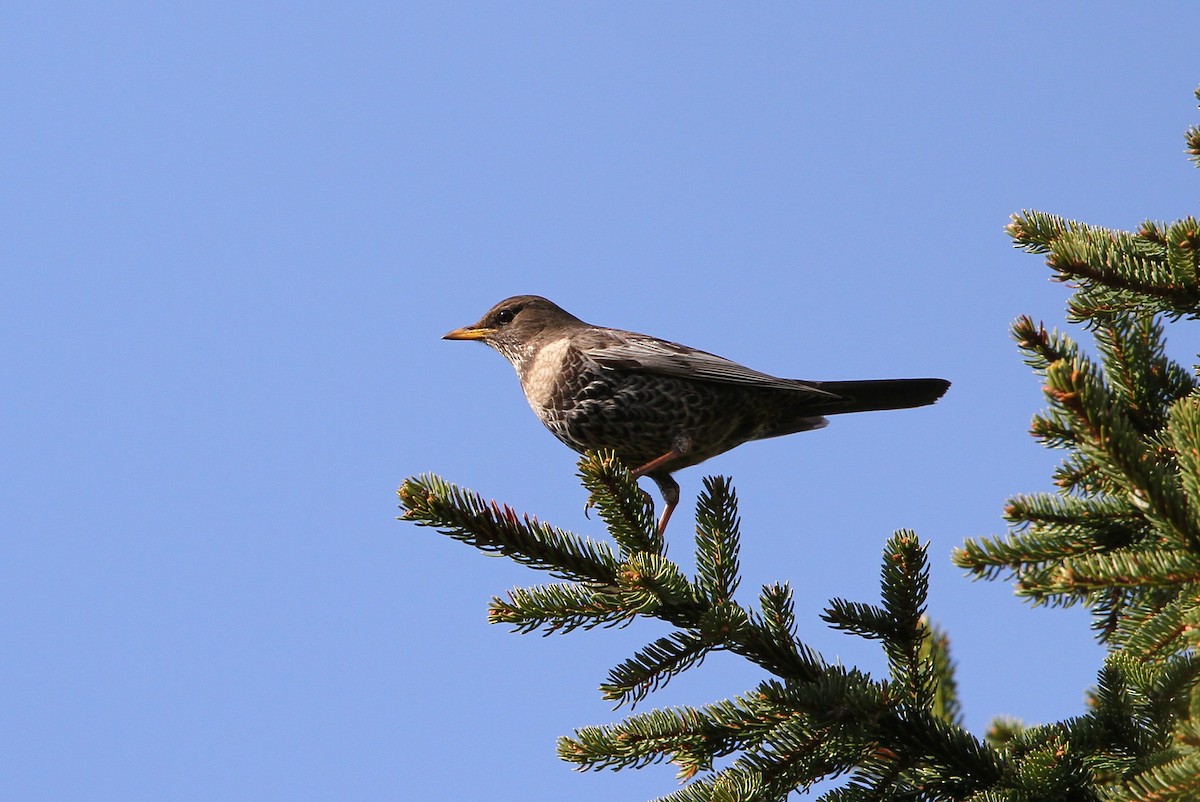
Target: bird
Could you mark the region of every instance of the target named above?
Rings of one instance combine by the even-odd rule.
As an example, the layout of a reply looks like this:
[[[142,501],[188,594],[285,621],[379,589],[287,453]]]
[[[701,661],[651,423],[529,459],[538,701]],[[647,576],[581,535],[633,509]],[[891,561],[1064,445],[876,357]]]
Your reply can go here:
[[[708,352],[636,332],[587,324],[544,297],[520,294],[496,303],[478,322],[448,331],[442,339],[481,341],[501,353],[515,369],[530,407],[553,436],[577,452],[610,449],[635,477],[646,476],[656,484],[665,502],[656,527],[661,537],[680,498],[680,487],[671,474],[751,441],[818,429],[827,425],[826,415],[917,407],[932,404],[944,395],[951,383],[939,378],[893,379],[850,381],[810,381],[775,377]]]

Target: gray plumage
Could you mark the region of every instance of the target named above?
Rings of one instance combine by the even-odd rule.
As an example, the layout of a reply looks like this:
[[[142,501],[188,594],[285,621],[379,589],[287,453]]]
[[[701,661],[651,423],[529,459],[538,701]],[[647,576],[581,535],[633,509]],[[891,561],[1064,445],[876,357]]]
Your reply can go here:
[[[543,297],[526,295],[509,298],[494,306],[475,324],[450,331],[444,338],[481,340],[503,354],[515,367],[530,407],[557,438],[577,452],[611,448],[635,475],[646,475],[655,481],[667,502],[658,525],[662,532],[679,498],[679,488],[670,473],[703,461],[746,442],[825,427],[825,415],[914,407],[932,403],[944,394],[950,383],[941,379],[913,379],[819,382],[779,378],[751,369],[714,354],[634,332],[588,325]]]

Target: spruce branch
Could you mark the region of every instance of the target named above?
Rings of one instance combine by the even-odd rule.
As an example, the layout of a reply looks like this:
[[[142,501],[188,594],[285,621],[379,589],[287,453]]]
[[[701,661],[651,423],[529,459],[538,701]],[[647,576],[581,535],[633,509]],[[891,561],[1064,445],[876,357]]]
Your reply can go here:
[[[892,680],[907,697],[908,702],[919,708],[931,707],[935,683],[931,658],[927,651],[923,652],[923,643],[929,632],[923,618],[928,587],[928,571],[925,548],[912,532],[900,531],[893,535],[885,547],[881,575],[882,607],[834,599],[821,617],[835,628],[866,638],[881,640],[888,659]]]
[[[546,570],[559,577],[576,581],[615,584],[620,566],[616,556],[609,547],[542,523],[530,516],[521,516],[509,506],[485,501],[480,495],[461,489],[433,475],[423,475],[406,479],[397,492],[405,512],[401,519],[437,529],[442,533],[485,552],[497,553],[539,570]]]
[[[1160,319],[1150,315],[1116,315],[1097,325],[1095,332],[1098,349],[1101,354],[1105,378],[1129,416],[1137,431],[1147,438],[1153,438],[1166,424],[1165,410],[1174,401],[1191,393],[1197,386],[1195,376],[1166,355],[1165,331]]]
[[[1195,217],[1190,216],[1170,225],[1167,230],[1165,240],[1167,264],[1175,281],[1181,284],[1196,283],[1200,275],[1200,225]]]
[[[1057,280],[1075,282],[1080,286],[1068,304],[1071,321],[1091,324],[1110,315],[1123,312],[1160,313],[1173,318],[1194,317],[1200,312],[1200,283],[1196,282],[1194,269],[1189,270],[1187,254],[1179,253],[1171,258],[1169,238],[1165,241],[1144,226],[1137,234],[1092,226],[1035,211],[1025,211],[1014,216],[1007,229],[1016,246],[1030,253],[1047,254],[1046,262],[1055,272]],[[1179,241],[1187,243],[1196,231],[1182,220]]]
[[[929,571],[926,556],[926,548],[911,531],[901,531],[892,536],[885,549],[881,579],[883,607],[897,624],[894,634],[883,639],[893,681],[909,695],[910,704],[921,710],[931,707],[934,685],[931,662],[921,656],[923,642],[929,632],[923,621],[928,590]]]
[[[1145,802],[1149,800],[1156,802],[1193,802],[1200,798],[1200,752],[1192,751],[1160,766],[1155,767],[1133,778],[1123,787],[1106,797],[1106,802]]]
[[[665,556],[665,543],[655,524],[652,499],[638,487],[636,481],[611,451],[587,453],[579,462],[579,475],[589,494],[589,504],[594,504],[613,538],[621,546],[623,558],[640,551]]]
[[[1077,346],[1071,339],[1055,330],[1047,332],[1043,324],[1036,324],[1029,316],[1020,316],[1012,323],[1011,334],[1023,353],[1025,362],[1042,376],[1050,365],[1060,361],[1074,359],[1078,352]]]
[[[578,583],[574,584],[554,584],[509,590],[506,600],[495,596],[489,605],[488,622],[510,624],[515,632],[526,633],[543,629],[543,634],[566,633],[576,630],[626,625],[632,621],[636,614],[621,602],[615,587],[595,584]]]
[[[736,513],[737,507],[736,494],[725,477],[705,477],[704,490],[697,503],[696,545],[697,585],[702,593],[715,603],[731,601],[739,583],[740,521]]]
[[[1014,496],[1009,501],[1004,514],[1015,530],[1003,538],[982,537],[967,541],[952,552],[952,562],[982,578],[994,578],[1003,574],[1020,579],[1030,572],[1075,556],[1130,546],[1148,537],[1150,530],[1143,514],[1125,500],[1110,497],[1082,498],[1044,494]]]
[[[1166,592],[1153,593],[1141,592],[1137,605],[1133,605],[1114,623],[1110,643],[1146,660],[1159,660],[1182,653],[1197,646],[1195,630],[1189,623],[1189,619],[1200,607],[1200,585],[1188,583]]]
[[[780,642],[794,642],[796,638],[796,624],[792,590],[787,584],[764,585],[760,595],[761,625],[770,639]]]
[[[601,694],[604,699],[617,702],[617,707],[628,703],[632,708],[641,700],[667,683],[670,678],[703,661],[704,657],[714,648],[714,644],[707,642],[702,635],[692,632],[676,632],[669,636],[658,639],[612,670],[607,681],[600,685]]]
[[[1168,438],[1172,449],[1177,460],[1180,485],[1186,500],[1186,505],[1193,520],[1200,516],[1200,398],[1194,396],[1178,400],[1171,406],[1169,415]]]
[[[858,602],[850,602],[836,597],[822,614],[822,618],[834,628],[862,638],[880,640],[890,637],[896,637],[899,629],[887,611],[876,605]]]
[[[951,656],[949,637],[941,628],[929,621],[927,617],[922,619],[922,626],[928,631],[921,644],[920,660],[929,666],[929,671],[934,683],[934,690],[930,708],[933,715],[951,725],[962,726],[962,714],[955,676],[955,664]]]
[[[1060,596],[1067,596],[1085,599],[1095,592],[1119,587],[1140,588],[1150,586],[1174,587],[1184,583],[1200,581],[1200,556],[1188,551],[1157,550],[1141,552],[1114,552],[1106,554],[1093,554],[1067,560],[1060,564],[1024,575],[1017,587],[1017,594],[1038,598]]]
[[[1046,370],[1047,392],[1060,412],[1071,420],[1072,428],[1087,435],[1078,438],[1076,444],[1080,452],[1090,459],[1113,481],[1124,487],[1128,501],[1140,510],[1178,545],[1200,549],[1200,528],[1188,513],[1185,502],[1173,478],[1170,463],[1163,460],[1162,455],[1150,449],[1116,395],[1107,387],[1090,361],[1084,357],[1078,357],[1070,363],[1062,361],[1053,364]]]
[[[636,767],[671,759],[689,784],[668,799],[718,799],[738,789],[754,801],[776,800],[827,777],[853,773],[848,789],[890,796],[934,788],[950,799],[996,782],[996,759],[978,751],[984,747],[957,726],[952,671],[943,639],[929,644],[931,628],[923,617],[928,583],[926,548],[911,532],[899,531],[886,544],[881,572],[881,607],[831,602],[831,620],[856,633],[879,639],[888,655],[893,679],[882,682],[854,669],[829,665],[798,638],[792,592],[784,583],[764,586],[756,609],[747,609],[731,598],[738,585],[739,520],[736,495],[726,479],[708,479],[697,507],[697,579],[691,580],[664,553],[633,547],[629,534],[640,492],[622,467],[588,454],[579,469],[610,528],[625,529],[619,555],[607,546],[555,528],[431,476],[406,480],[400,491],[406,519],[437,528],[453,538],[566,578],[567,582],[516,589],[490,602],[489,621],[509,624],[518,632],[556,633],[627,624],[638,615],[661,619],[676,627],[614,668],[601,686],[602,697],[631,707],[717,649],[740,654],[776,676],[748,694],[704,707],[651,711],[608,726],[584,728],[559,742],[559,755],[582,769]],[[737,755],[728,767],[714,771],[715,759]],[[967,778],[965,765],[985,769]]]
[[[1089,459],[1078,451],[1074,451],[1066,456],[1061,464],[1054,469],[1052,477],[1054,483],[1064,493],[1075,493],[1085,496],[1110,496],[1121,492],[1120,486],[1109,478]]]
[[[1099,362],[1095,363],[1069,338],[1022,317],[1012,328],[1027,363],[1043,378],[1051,409],[1035,417],[1032,432],[1044,445],[1069,452],[1053,476],[1062,493],[1014,496],[1007,505],[1008,537],[971,539],[954,553],[954,562],[982,578],[1013,577],[1018,593],[1041,603],[1090,605],[1101,637],[1110,650],[1085,716],[1029,729],[1009,720],[997,720],[987,741],[1006,759],[1004,790],[991,787],[972,799],[1196,799],[1197,795],[1200,700],[1195,663],[1200,619],[1200,414],[1196,376],[1166,356],[1166,321],[1200,317],[1200,225],[1190,216],[1171,223],[1143,222],[1135,232],[1114,231],[1038,212],[1022,212],[1008,227],[1016,248],[1044,255],[1056,278],[1073,286],[1068,319],[1085,325],[1095,336]],[[1187,132],[1193,156],[1200,164],[1200,127]]]
[[[680,767],[680,779],[691,779],[698,771],[711,769],[713,759],[759,745],[773,729],[797,714],[775,704],[761,691],[757,690],[700,708],[680,707],[653,711],[632,716],[617,724],[585,727],[576,730],[574,736],[560,738],[558,748],[560,757],[583,770],[634,767],[669,759]]]

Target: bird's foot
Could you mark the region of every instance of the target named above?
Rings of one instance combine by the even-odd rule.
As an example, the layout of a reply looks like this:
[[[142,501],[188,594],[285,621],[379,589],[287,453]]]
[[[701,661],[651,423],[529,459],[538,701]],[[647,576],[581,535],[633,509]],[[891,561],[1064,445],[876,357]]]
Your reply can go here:
[[[590,510],[597,506],[597,502],[595,494],[590,494],[584,505],[584,510],[585,518],[590,519]],[[654,508],[654,501],[652,495],[644,489],[639,487],[639,491],[644,499],[645,503],[649,505],[652,511]]]

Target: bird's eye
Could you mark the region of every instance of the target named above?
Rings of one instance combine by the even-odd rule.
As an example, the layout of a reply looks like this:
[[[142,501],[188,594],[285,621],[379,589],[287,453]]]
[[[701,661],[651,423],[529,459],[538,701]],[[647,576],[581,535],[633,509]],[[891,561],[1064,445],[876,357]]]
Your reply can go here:
[[[509,309],[504,309],[497,312],[496,317],[499,323],[504,324],[510,323],[514,317],[514,312]]]

